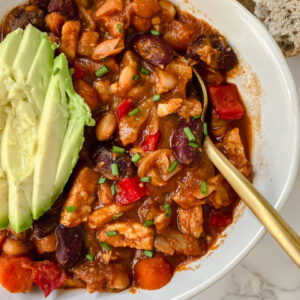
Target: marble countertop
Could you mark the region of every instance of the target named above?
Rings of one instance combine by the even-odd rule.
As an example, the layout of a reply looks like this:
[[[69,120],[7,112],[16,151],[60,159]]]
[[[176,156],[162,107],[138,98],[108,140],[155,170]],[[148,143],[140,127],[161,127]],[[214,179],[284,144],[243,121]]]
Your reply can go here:
[[[295,300],[300,299],[300,274],[299,270],[280,247],[276,243],[267,232],[254,248],[238,265],[219,281],[201,293],[191,299],[194,300],[274,300]],[[300,233],[300,167],[294,187],[286,204],[282,211],[282,215],[297,232]],[[296,82],[299,96],[300,94],[300,56],[287,59],[289,65]]]

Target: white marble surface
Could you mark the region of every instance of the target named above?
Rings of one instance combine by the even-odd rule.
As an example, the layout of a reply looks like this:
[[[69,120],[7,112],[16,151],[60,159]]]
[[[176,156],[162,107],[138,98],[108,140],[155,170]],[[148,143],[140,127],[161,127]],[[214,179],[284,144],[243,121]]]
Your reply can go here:
[[[191,299],[193,300],[258,300],[296,300],[300,299],[300,271],[283,251],[276,243],[267,232],[251,252],[229,273],[215,284],[196,296]],[[298,174],[295,184],[288,201],[282,211],[282,215],[296,231],[300,235],[300,171]],[[287,60],[295,79],[299,96],[300,94],[300,56]]]

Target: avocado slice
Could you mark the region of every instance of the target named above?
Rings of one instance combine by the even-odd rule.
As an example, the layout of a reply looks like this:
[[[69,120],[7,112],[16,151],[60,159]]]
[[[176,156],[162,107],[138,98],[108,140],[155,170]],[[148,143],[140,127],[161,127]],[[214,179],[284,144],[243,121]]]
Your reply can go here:
[[[23,99],[28,98],[29,101],[32,102],[32,98],[28,96],[26,86],[26,82],[31,68],[42,41],[46,35],[34,27],[30,23],[24,31],[22,39],[20,43],[18,52],[17,52],[12,66],[12,70],[13,74],[14,84],[10,84],[9,95],[9,99]],[[37,107],[34,107],[36,111],[38,111]],[[36,103],[31,103],[34,105]]]
[[[8,184],[7,180],[6,175],[2,167],[1,160],[1,155],[0,157],[0,208],[1,206],[0,213],[0,230],[4,229],[7,227],[8,223]],[[6,118],[7,117],[4,110],[3,111],[3,107],[0,106],[0,152],[1,150],[1,145],[3,132],[3,128],[5,124]]]
[[[0,105],[5,105],[8,101],[8,91],[7,86],[14,81],[11,77],[11,72],[13,63],[21,41],[23,36],[23,29],[18,29],[7,35],[5,39],[0,45]]]
[[[30,23],[24,31],[23,37],[19,46],[19,49],[14,59],[13,68],[16,81],[21,83],[26,82],[28,75],[39,48],[41,42],[44,37],[45,39],[45,34],[40,31],[34,27]]]
[[[92,118],[90,109],[89,108],[82,97],[79,96],[73,89],[72,83],[70,81],[69,90],[68,88],[67,93],[69,100],[69,118],[66,132],[62,146],[62,149],[60,154],[56,176],[55,181],[55,192],[54,197],[57,198],[61,193],[78,159],[80,150],[81,150],[84,140],[84,126],[94,126],[95,122]]]
[[[0,170],[0,208],[1,206],[0,215],[0,230],[7,228],[8,224],[8,184],[7,179],[5,173],[1,167]]]
[[[44,103],[44,101],[51,77],[51,73],[53,69],[54,59],[54,50],[56,47],[48,38],[43,36],[40,44],[29,71],[26,83],[27,88],[26,91],[27,96],[32,104],[33,103],[36,108],[38,115],[41,113]]]
[[[34,158],[36,150],[36,127],[37,125],[34,110],[30,103],[20,100],[12,103],[12,108],[8,115],[3,133],[1,145],[1,160],[3,168],[6,173],[9,184],[9,221],[11,226],[17,233],[23,231],[31,226],[32,220],[30,211],[32,194],[32,183],[34,163]]]
[[[38,141],[34,172],[32,206],[32,214],[34,219],[38,219],[45,212],[50,209],[56,199],[52,198],[55,193],[55,178],[61,150],[68,122],[68,99],[66,93],[70,78],[67,59],[64,54],[62,54],[55,58],[53,70],[46,96],[43,109],[41,114],[40,123],[38,131]]]
[[[8,99],[8,91],[6,87],[6,82],[12,81],[11,77],[11,67],[13,63],[14,59],[19,47],[23,34],[23,29],[18,29],[13,32],[7,35],[6,39],[0,44],[0,155],[1,153],[2,145],[1,145],[3,133],[7,117],[7,110],[9,110]],[[0,230],[7,228],[8,224],[8,183],[6,175],[1,162],[1,154],[0,157],[0,219]]]

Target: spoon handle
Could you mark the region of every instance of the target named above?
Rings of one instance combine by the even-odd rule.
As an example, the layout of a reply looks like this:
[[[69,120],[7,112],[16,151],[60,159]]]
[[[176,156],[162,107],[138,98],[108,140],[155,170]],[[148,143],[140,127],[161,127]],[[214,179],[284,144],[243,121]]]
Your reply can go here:
[[[300,238],[273,207],[269,203],[254,187],[229,161],[218,149],[213,143],[211,139],[207,136],[204,141],[204,147],[207,155],[220,172],[226,179],[235,191],[251,210],[273,237],[299,268],[300,268]]]

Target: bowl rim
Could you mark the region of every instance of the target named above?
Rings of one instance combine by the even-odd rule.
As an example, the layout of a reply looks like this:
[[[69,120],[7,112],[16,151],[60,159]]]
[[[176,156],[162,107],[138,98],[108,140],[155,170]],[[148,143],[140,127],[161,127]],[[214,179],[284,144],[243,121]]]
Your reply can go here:
[[[295,182],[297,176],[300,158],[300,122],[299,118],[300,114],[300,106],[298,94],[296,87],[295,81],[284,56],[282,52],[273,37],[259,19],[257,18],[240,3],[236,0],[234,0],[231,5],[245,18],[248,23],[264,41],[265,47],[269,50],[269,54],[273,56],[272,58],[283,78],[286,89],[289,94],[293,108],[295,113],[293,127],[295,134],[295,148],[289,150],[292,158],[291,167],[287,176],[285,185],[277,202],[274,207],[279,213],[287,201]],[[249,241],[247,245],[239,255],[234,258],[208,282],[204,285],[198,286],[183,293],[174,298],[175,300],[184,299],[188,299],[202,292],[214,284],[226,275],[247,255],[262,238],[267,231],[262,224],[260,226],[255,236]]]
[[[289,149],[289,153],[292,158],[291,167],[286,178],[286,182],[282,190],[278,202],[273,206],[279,211],[282,209],[289,196],[295,181],[299,164],[300,155],[300,135],[300,122],[299,118],[300,114],[300,105],[298,99],[298,95],[294,79],[286,61],[279,47],[271,35],[261,22],[241,4],[235,0],[223,0],[232,2],[230,4],[243,17],[262,40],[262,42],[272,58],[273,61],[282,77],[284,86],[286,89],[292,104],[294,113],[295,113],[292,127],[295,133],[295,145],[294,149]],[[177,300],[182,299],[188,299],[198,294],[214,284],[231,271],[254,247],[261,239],[266,232],[266,230],[261,224],[255,236],[250,239],[247,244],[238,256],[234,257],[213,277],[203,285],[196,286],[188,290],[181,293],[177,296],[172,298]],[[86,291],[82,289],[82,293],[86,293]],[[20,1],[24,2],[27,0],[22,0]]]

